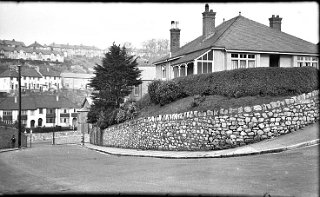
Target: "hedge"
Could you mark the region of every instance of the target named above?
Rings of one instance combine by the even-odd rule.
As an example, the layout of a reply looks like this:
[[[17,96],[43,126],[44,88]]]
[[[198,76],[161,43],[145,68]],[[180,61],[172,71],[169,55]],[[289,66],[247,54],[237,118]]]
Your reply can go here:
[[[55,127],[38,127],[32,128],[32,132],[35,133],[44,133],[55,132],[66,131],[70,131],[74,129],[71,127],[67,127],[57,126]],[[30,133],[31,128],[26,128],[27,133]],[[77,129],[77,127],[74,127],[75,132]]]
[[[187,76],[173,79],[170,83],[175,84],[171,86],[177,87],[178,92],[176,93],[180,96],[171,97],[177,99],[183,97],[198,95],[220,95],[232,98],[236,98],[248,96],[287,96],[301,94],[310,92],[319,88],[318,81],[319,70],[313,67],[294,67],[292,68],[266,67],[256,68],[240,69],[227,71],[223,71],[206,74]],[[172,90],[170,88],[163,85],[169,82],[161,82],[161,84],[157,86],[158,90],[155,96],[159,100],[164,99],[168,100],[166,94]],[[160,91],[159,92],[159,87],[165,88]],[[175,99],[170,99],[171,103]]]

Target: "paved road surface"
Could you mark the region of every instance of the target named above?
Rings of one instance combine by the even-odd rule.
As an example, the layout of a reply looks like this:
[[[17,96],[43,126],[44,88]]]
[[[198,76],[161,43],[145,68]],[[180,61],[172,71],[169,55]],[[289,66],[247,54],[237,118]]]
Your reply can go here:
[[[227,158],[195,159],[168,159],[122,156],[115,156],[104,154],[75,145],[47,145],[43,144],[24,150],[0,153],[0,193],[34,193],[43,192],[47,193],[84,192],[132,193],[163,194],[171,193],[186,194],[225,194],[234,195],[238,194],[245,195],[262,195],[267,192],[273,196],[277,195],[286,196],[318,196],[319,188],[318,176],[319,176],[318,146],[314,146],[276,154],[272,154]]]

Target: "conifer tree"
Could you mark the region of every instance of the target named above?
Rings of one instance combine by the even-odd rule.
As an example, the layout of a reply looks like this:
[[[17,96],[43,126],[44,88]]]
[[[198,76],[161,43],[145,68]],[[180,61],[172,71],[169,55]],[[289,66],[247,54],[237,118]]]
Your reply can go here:
[[[120,106],[124,102],[124,98],[130,94],[133,87],[142,83],[140,76],[141,71],[137,67],[138,64],[134,56],[128,55],[125,47],[116,46],[114,42],[113,44],[109,49],[102,61],[102,65],[97,64],[94,68],[94,73],[95,75],[89,84],[94,90],[92,96],[94,104],[88,114],[88,122],[92,123],[96,123],[101,129],[105,128],[115,123],[115,117]]]

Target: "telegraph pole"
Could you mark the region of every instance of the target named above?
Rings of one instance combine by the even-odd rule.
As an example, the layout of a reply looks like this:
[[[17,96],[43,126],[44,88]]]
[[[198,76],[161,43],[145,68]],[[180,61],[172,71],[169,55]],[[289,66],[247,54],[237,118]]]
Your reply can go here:
[[[18,69],[18,78],[19,94],[19,108],[18,123],[19,127],[18,134],[18,147],[20,150],[21,146],[21,131],[22,133],[21,128],[21,67],[20,63],[21,63],[19,60]]]

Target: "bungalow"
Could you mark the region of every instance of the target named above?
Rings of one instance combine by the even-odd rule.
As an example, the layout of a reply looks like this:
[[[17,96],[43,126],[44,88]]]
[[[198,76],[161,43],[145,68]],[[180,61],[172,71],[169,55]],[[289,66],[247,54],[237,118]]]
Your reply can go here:
[[[249,19],[241,15],[235,17],[215,27],[215,17],[216,13],[209,9],[209,5],[205,4],[205,10],[203,13],[203,34],[180,48],[180,31],[177,21],[171,21],[170,38],[170,54],[154,62],[156,66],[156,79],[169,80],[178,77],[190,75],[206,73],[243,68],[260,67],[292,67],[311,66],[319,68],[319,58],[317,45],[288,34],[281,31],[281,22],[282,18],[273,15],[269,18],[270,26],[264,25]]]
[[[39,127],[46,127],[61,126],[65,127],[72,126],[76,126],[78,113],[75,111],[79,108],[68,99],[64,97],[57,95],[43,95],[39,96],[22,96],[21,101],[21,107],[22,111],[21,114],[22,124],[28,128]],[[12,124],[18,120],[19,106],[18,98],[16,97],[9,97],[5,98],[0,101],[0,114],[1,120],[7,124]]]

